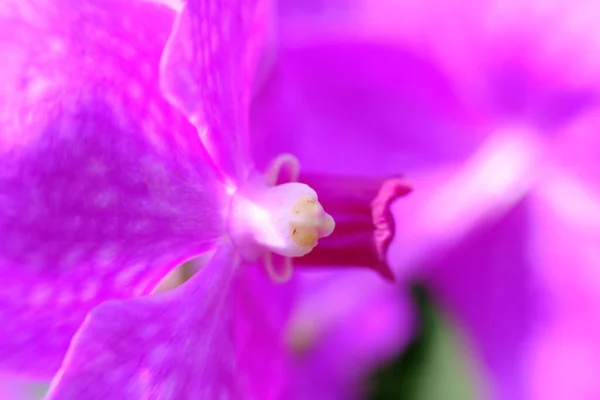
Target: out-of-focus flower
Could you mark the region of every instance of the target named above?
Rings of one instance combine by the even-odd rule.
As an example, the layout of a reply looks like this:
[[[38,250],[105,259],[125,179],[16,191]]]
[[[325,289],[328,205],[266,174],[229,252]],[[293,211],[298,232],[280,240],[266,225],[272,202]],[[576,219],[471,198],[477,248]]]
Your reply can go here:
[[[415,311],[407,293],[396,285],[392,285],[365,271],[344,271],[343,277],[335,273],[300,273],[299,298],[288,327],[288,347],[292,353],[294,372],[294,399],[363,399],[367,389],[366,378],[373,369],[392,358],[408,344],[415,334]]]
[[[594,2],[504,1],[397,2],[397,1],[284,2],[281,11],[281,39],[275,71],[255,107],[261,117],[255,121],[282,152],[293,148],[307,171],[350,172],[373,176],[405,170],[418,189],[409,199],[391,206],[398,224],[387,258],[399,277],[424,279],[442,304],[469,337],[491,382],[490,397],[504,399],[598,398],[600,387],[593,377],[600,366],[594,358],[600,348],[595,333],[600,325],[593,312],[600,290],[597,284],[598,254],[598,162],[593,154],[598,145],[596,102],[599,64]],[[335,325],[347,311],[327,315],[316,311],[299,315],[298,330],[327,316],[334,326],[312,336],[312,348],[304,346],[304,358],[317,357],[325,343],[346,343],[344,350],[332,345],[336,354],[362,346],[359,341],[343,342],[356,332],[341,328],[353,325],[347,318]],[[335,163],[320,143],[334,138],[333,132],[344,132],[345,140],[336,144]],[[350,370],[329,368],[319,376],[333,381]],[[283,99],[268,119],[263,116],[273,109],[269,98]],[[328,362],[335,354],[326,352],[319,362]],[[390,317],[389,329],[398,323],[398,317]],[[359,324],[363,314],[357,311],[355,323]],[[308,287],[319,297],[319,288]],[[339,296],[345,291],[341,282]]]
[[[290,258],[303,256],[333,230],[333,218],[324,212],[319,200],[345,223],[326,248],[304,264],[348,264],[350,260],[391,277],[385,256],[394,230],[389,212],[391,201],[411,190],[402,179],[341,179],[324,174],[307,176],[307,180],[324,191],[318,194],[309,186],[295,182],[300,167],[294,157],[284,156],[257,159],[262,169],[255,170],[250,160],[248,137],[249,108],[255,75],[269,70],[269,63],[258,64],[270,41],[271,7],[267,1],[221,3],[189,0],[178,14],[171,31],[174,13],[167,7],[146,1],[92,0],[7,1],[0,12],[0,39],[6,82],[1,93],[0,167],[1,201],[0,288],[0,369],[29,376],[47,377],[57,372],[49,398],[189,398],[278,398],[288,385],[282,338],[294,288],[270,282],[289,279],[292,267]],[[205,252],[215,252],[206,266],[184,285],[166,293],[146,297],[175,266]],[[340,256],[341,249],[357,244],[361,251]]]
[[[19,400],[23,399],[22,393],[19,389],[18,385],[8,380],[0,380],[0,398],[8,400]]]
[[[3,400],[40,400],[43,398],[47,385],[43,385],[26,381],[11,379],[0,378],[0,398]]]

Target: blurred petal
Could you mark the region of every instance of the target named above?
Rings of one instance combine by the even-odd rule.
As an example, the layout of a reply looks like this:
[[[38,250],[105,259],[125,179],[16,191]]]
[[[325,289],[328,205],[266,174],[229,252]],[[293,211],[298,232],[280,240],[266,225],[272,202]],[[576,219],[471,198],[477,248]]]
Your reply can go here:
[[[600,148],[600,110],[593,109],[573,120],[554,141],[550,155],[551,164],[546,168],[534,194],[535,205],[533,219],[534,240],[531,245],[537,261],[536,271],[545,289],[555,297],[557,304],[565,310],[577,308],[580,301],[600,305],[600,246],[600,166],[597,149]]]
[[[597,377],[600,372],[600,347],[598,340],[600,333],[600,322],[597,311],[600,304],[600,197],[599,184],[600,172],[597,153],[600,143],[598,132],[600,116],[596,108],[573,120],[555,141],[551,158],[553,162],[547,169],[534,194],[534,202],[532,252],[536,262],[536,273],[543,291],[549,298],[544,310],[546,315],[531,340],[529,350],[525,357],[529,398],[536,400],[556,400],[564,398],[595,399],[600,396],[600,388]]]
[[[461,327],[463,331],[473,344],[475,353],[480,356],[484,370],[492,381],[491,387],[494,399],[524,399],[525,383],[520,365],[528,340],[538,321],[542,298],[538,290],[538,285],[531,262],[528,245],[530,201],[522,201],[498,221],[491,221],[481,226],[438,260],[427,278],[438,301]]]
[[[62,367],[53,384],[49,399],[135,399],[140,398],[159,399],[246,399],[239,384],[234,339],[235,309],[236,298],[232,289],[237,260],[232,246],[226,242],[219,248],[206,266],[186,283],[170,292],[142,298],[107,302],[93,310],[74,339]]]
[[[262,168],[278,153],[291,152],[299,158],[303,170],[312,172],[325,171],[334,174],[352,174],[384,176],[408,173],[431,165],[462,160],[467,157],[479,142],[475,129],[477,116],[467,115],[457,102],[445,76],[428,60],[408,49],[370,41],[352,41],[333,38],[322,38],[318,43],[287,43],[282,39],[278,53],[278,60],[272,75],[255,99],[252,111],[253,132],[252,137],[253,155]]]
[[[244,179],[250,165],[247,146],[248,124],[248,110],[254,76],[265,38],[271,3],[265,0],[215,2],[204,0],[188,0],[177,20],[163,56],[161,68],[161,85],[168,99],[185,113],[196,127],[202,141],[217,164],[227,176],[235,180]]]
[[[0,379],[0,398],[7,400],[23,400],[24,396],[23,395],[23,391],[19,384],[11,381],[7,379]]]
[[[0,94],[0,272],[0,369],[49,377],[57,370],[73,334],[90,309],[104,300],[148,293],[172,267],[211,248],[223,231],[221,185],[208,158],[191,125],[163,100],[158,88],[158,66],[161,49],[167,38],[172,15],[165,6],[136,1],[99,0],[80,2],[57,1],[52,8],[47,1],[10,2],[0,13],[0,47],[4,76]]]
[[[600,373],[600,346],[598,339],[600,332],[600,321],[597,316],[597,306],[589,307],[580,302],[580,310],[560,315],[551,322],[543,324],[531,341],[531,351],[525,361],[525,369],[529,383],[527,399],[536,400],[559,400],[571,398],[581,400],[592,400],[600,398],[600,385],[598,385],[598,377]]]
[[[556,306],[566,309],[577,308],[579,302],[600,305],[600,247],[600,192],[592,190],[591,185],[584,184],[578,176],[570,174],[563,170],[556,169],[538,188],[535,198],[535,212],[532,220],[534,232],[532,247],[537,263],[536,271],[545,289],[555,297]]]
[[[399,353],[412,337],[415,325],[414,315],[408,295],[395,285],[391,285],[367,271],[347,271],[342,275],[305,273],[302,277],[301,298],[290,327],[289,339],[296,356],[296,399],[312,399],[317,400],[362,398],[363,380],[371,369],[386,362]]]
[[[536,136],[524,129],[516,128],[501,130],[490,136],[468,161],[462,164],[433,169],[427,173],[414,175],[410,178],[416,189],[411,195],[391,205],[396,224],[395,235],[388,252],[388,259],[394,271],[401,276],[409,274],[407,268],[423,268],[423,262],[444,253],[470,235],[482,224],[496,219],[509,210],[525,196],[538,175],[543,158],[545,146]]]
[[[386,0],[349,0],[300,2],[295,0],[286,0],[280,8],[282,16],[281,29],[285,40],[306,43],[313,43],[326,36],[367,39],[398,46],[417,52],[437,66],[447,78],[447,84],[456,97],[456,101],[467,108],[497,119],[517,118],[531,120],[537,124],[547,127],[561,122],[594,100],[600,81],[600,76],[597,72],[600,59],[595,55],[600,44],[597,25],[593,16],[597,13],[598,5],[594,0],[580,0],[576,2],[545,0],[524,1],[514,0],[454,0],[442,2],[431,0],[417,2]]]
[[[5,400],[42,400],[45,392],[47,391],[47,385],[31,382],[12,379],[8,379],[0,378],[0,399]]]
[[[287,393],[289,389],[290,373],[284,333],[295,298],[296,292],[295,280],[280,284],[274,284],[266,273],[265,269],[257,265],[244,266],[239,279],[237,312],[236,317],[236,340],[239,363],[239,368],[244,385],[259,400],[277,400],[290,398]]]
[[[184,5],[185,5],[185,0],[144,0],[146,1],[150,1],[162,4],[164,4],[177,11],[181,11],[182,10]]]

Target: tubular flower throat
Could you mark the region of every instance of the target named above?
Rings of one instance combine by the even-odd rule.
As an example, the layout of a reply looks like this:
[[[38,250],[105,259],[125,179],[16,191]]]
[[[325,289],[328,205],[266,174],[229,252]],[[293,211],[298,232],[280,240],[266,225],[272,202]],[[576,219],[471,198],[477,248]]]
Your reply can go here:
[[[240,254],[250,262],[262,257],[266,268],[272,279],[276,281],[286,281],[291,277],[292,269],[291,258],[304,256],[309,253],[317,246],[319,239],[331,235],[334,230],[335,222],[331,215],[327,214],[319,201],[317,192],[309,186],[302,183],[269,181],[274,177],[279,180],[280,163],[278,159],[267,173],[266,182],[258,178],[251,179],[233,193],[230,208],[229,231]],[[288,154],[281,157],[293,159]]]
[[[387,249],[394,235],[394,222],[390,210],[391,202],[411,192],[411,186],[402,178],[397,177],[388,179],[374,178],[343,177],[309,173],[301,175],[304,183],[296,183],[300,175],[300,163],[293,155],[283,154],[276,158],[266,172],[264,183],[258,179],[249,181],[244,187],[236,191],[232,198],[230,221],[230,233],[243,257],[250,259],[263,258],[265,267],[274,281],[285,281],[291,277],[292,271],[291,258],[296,257],[298,266],[361,266],[371,268],[390,281],[394,276],[386,261]],[[323,209],[331,210],[333,216],[326,213]]]

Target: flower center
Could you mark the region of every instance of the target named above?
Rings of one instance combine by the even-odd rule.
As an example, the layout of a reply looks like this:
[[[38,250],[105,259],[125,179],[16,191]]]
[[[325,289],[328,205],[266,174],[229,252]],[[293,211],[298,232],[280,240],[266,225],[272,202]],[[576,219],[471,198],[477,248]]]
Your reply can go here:
[[[319,238],[330,235],[333,231],[335,223],[332,217],[326,213],[318,200],[316,192],[306,184],[296,183],[288,183],[272,187],[255,183],[248,188],[237,193],[234,197],[232,205],[232,215],[234,236],[242,239],[244,243],[242,255],[252,258],[255,251],[261,249],[266,249],[276,254],[288,257],[301,257],[310,252],[317,244]]]
[[[318,174],[302,174],[301,179],[304,183],[298,183],[299,164],[296,158],[290,155],[282,155],[274,160],[264,177],[256,176],[233,195],[229,231],[242,257],[248,260],[255,260],[262,257],[266,270],[274,281],[286,281],[291,277],[293,268],[291,258],[297,257],[296,265],[307,268],[332,266],[343,267],[351,266],[372,268],[386,278],[393,281],[393,275],[386,261],[387,249],[394,236],[394,222],[390,210],[391,203],[397,198],[410,192],[411,188],[403,178],[378,179],[346,177]],[[331,214],[325,213],[324,206]]]
[[[306,184],[294,182],[279,183],[291,164],[283,158],[278,158],[267,174],[265,183],[260,177],[256,177],[236,192],[232,199],[229,230],[241,255],[248,260],[254,260],[262,256],[269,274],[275,281],[286,281],[291,275],[292,267],[290,258],[303,256],[311,252],[321,238],[328,236],[333,232],[335,225],[334,219],[326,213],[318,199],[317,193]]]

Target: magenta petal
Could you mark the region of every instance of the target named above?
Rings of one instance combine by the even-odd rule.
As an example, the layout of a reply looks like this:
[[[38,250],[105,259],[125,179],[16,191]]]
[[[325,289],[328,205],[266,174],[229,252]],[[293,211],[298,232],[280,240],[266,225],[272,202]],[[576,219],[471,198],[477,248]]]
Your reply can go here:
[[[544,320],[537,326],[525,356],[525,370],[528,387],[527,399],[540,400],[552,400],[565,398],[582,399],[600,399],[600,385],[597,378],[600,371],[600,321],[597,310],[600,303],[598,272],[600,233],[600,206],[598,150],[600,143],[597,129],[600,117],[597,109],[590,109],[573,120],[556,137],[549,155],[549,163],[532,196],[532,215],[530,257],[535,260],[534,272],[541,292],[547,295],[548,299],[544,305]]]
[[[45,9],[46,1],[26,3],[40,5],[34,14],[28,14],[26,8],[11,8],[0,15],[0,65],[5,74],[0,89],[0,280],[0,369],[48,377],[57,370],[71,338],[89,310],[104,300],[148,293],[170,269],[186,259],[210,249],[224,231],[222,217],[222,185],[192,126],[162,98],[158,86],[158,68],[161,50],[166,41],[172,16],[166,7],[138,1],[107,1],[75,2],[67,9]]]
[[[388,259],[394,272],[401,276],[424,267],[423,261],[436,257],[454,247],[468,236],[473,234],[482,224],[496,219],[504,214],[526,195],[534,177],[540,169],[540,160],[546,148],[536,137],[518,130],[514,131],[507,130],[495,136],[490,136],[478,150],[464,163],[446,166],[432,170],[425,174],[414,174],[411,178],[411,182],[417,190],[405,198],[392,204],[392,212],[396,221],[394,237],[388,250]],[[507,170],[506,165],[512,166]]]
[[[531,348],[524,361],[526,377],[528,384],[527,399],[536,400],[550,400],[573,399],[592,400],[600,398],[600,385],[597,378],[600,373],[600,346],[597,338],[600,333],[600,322],[597,317],[597,305],[589,306],[580,302],[578,310],[571,310],[563,315],[558,315],[552,322],[543,324],[531,341]]]
[[[593,102],[593,93],[598,85],[598,61],[588,55],[598,49],[598,29],[593,19],[583,17],[597,13],[598,5],[592,1],[538,1],[451,0],[447,1],[427,0],[418,2],[386,0],[351,0],[303,2],[284,0],[280,7],[282,41],[291,41],[304,46],[331,37],[342,37],[353,42],[368,40],[417,52],[435,65],[446,78],[446,83],[451,89],[456,100],[462,107],[499,120],[531,121],[543,127],[555,126]],[[352,69],[353,65],[345,62],[347,68]]]
[[[7,380],[0,379],[0,398],[4,400],[22,400],[24,396],[23,397],[23,392],[17,383]]]
[[[241,0],[225,2],[218,2],[203,0],[189,0],[179,15],[164,53],[161,68],[161,85],[168,99],[187,115],[198,130],[201,139],[218,166],[232,179],[242,179],[250,164],[247,146],[249,104],[254,74],[266,32],[269,2],[261,0]]]
[[[418,53],[384,43],[324,37],[316,43],[281,42],[278,51],[278,61],[270,78],[254,100],[252,111],[252,151],[258,165],[264,168],[277,153],[290,152],[299,158],[303,171],[377,176],[396,175],[400,171],[410,176],[414,171],[445,162],[463,161],[481,141],[474,126],[477,116],[468,115],[458,102],[448,80],[435,65]]]
[[[90,399],[243,399],[237,379],[237,370],[234,337],[235,296],[231,289],[235,272],[235,256],[231,245],[227,243],[220,247],[207,265],[187,283],[172,291],[159,295],[122,301],[112,301],[101,305],[91,312],[73,341],[62,368],[54,382],[49,396],[49,400]]]
[[[533,272],[534,266],[530,257],[528,224],[530,219],[531,201],[526,198],[498,220],[482,224],[441,257],[433,261],[435,266],[426,277],[438,301],[460,326],[472,344],[474,352],[481,362],[481,371],[491,378],[492,399],[523,399],[524,382],[522,370],[515,368],[527,347],[527,342],[540,320],[540,311],[546,298],[539,291],[539,284]]]
[[[363,380],[372,369],[388,361],[400,352],[414,334],[415,318],[408,294],[367,271],[358,270],[345,272],[343,277],[335,276],[330,273],[321,275],[307,273],[302,276],[302,297],[291,324],[291,345],[297,352],[295,389],[298,399],[326,400],[359,398],[363,389]]]
[[[245,267],[241,273],[239,282],[236,323],[236,341],[239,359],[239,367],[243,374],[243,384],[259,400],[278,400],[291,398],[285,391],[289,390],[290,372],[288,356],[285,339],[285,332],[296,293],[296,280],[286,283],[274,284],[262,266],[251,265]]]
[[[22,381],[9,378],[7,379],[0,377],[0,399],[5,400],[41,400],[44,386],[36,383],[26,381]]]
[[[569,309],[577,309],[580,302],[600,305],[600,294],[598,288],[598,262],[600,256],[600,169],[598,159],[600,114],[599,109],[591,109],[574,120],[557,135],[548,158],[552,161],[540,179],[533,197],[535,206],[532,221],[534,234],[532,244],[532,251],[538,259],[536,273],[546,289],[560,300],[557,304]]]

